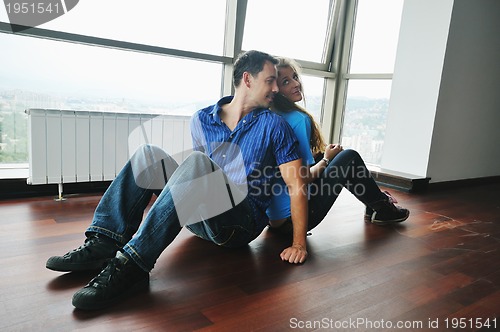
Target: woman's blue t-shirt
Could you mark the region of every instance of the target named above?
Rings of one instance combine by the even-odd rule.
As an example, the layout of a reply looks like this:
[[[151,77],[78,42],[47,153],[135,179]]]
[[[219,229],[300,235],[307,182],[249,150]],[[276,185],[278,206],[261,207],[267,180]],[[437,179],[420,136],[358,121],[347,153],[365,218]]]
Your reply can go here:
[[[299,142],[299,155],[302,159],[303,166],[308,167],[314,163],[314,159],[310,148],[311,126],[311,122],[309,116],[299,111],[296,110],[288,112],[276,112],[279,114],[289,123]],[[287,187],[282,178],[277,176],[272,182],[271,193],[271,202],[266,212],[270,220],[275,220],[287,218],[291,215],[290,202]]]

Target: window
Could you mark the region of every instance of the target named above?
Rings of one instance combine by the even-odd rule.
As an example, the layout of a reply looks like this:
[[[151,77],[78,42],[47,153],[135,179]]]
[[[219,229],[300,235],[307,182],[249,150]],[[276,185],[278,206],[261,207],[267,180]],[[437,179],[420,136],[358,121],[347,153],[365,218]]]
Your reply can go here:
[[[0,66],[0,163],[27,162],[27,125],[24,111],[28,108],[51,108],[77,110],[94,110],[116,112],[137,112],[190,115],[199,109],[215,102],[221,95],[222,64],[147,54],[41,39],[4,34],[0,34],[0,43],[2,47],[0,54],[1,63],[9,65]]]
[[[322,62],[323,51],[325,46],[329,12],[330,0],[316,0],[312,1],[294,0],[248,0],[242,49],[246,50],[255,49],[267,52],[271,54],[285,56],[313,62]]]
[[[318,123],[321,123],[322,119],[323,89],[324,91],[324,79],[322,78],[315,77],[302,74],[301,77],[305,96],[304,101],[306,102],[301,105],[306,108],[307,111],[312,114],[315,119]]]
[[[367,163],[376,164],[380,164],[384,140],[391,85],[392,80],[349,80],[342,135],[342,145],[357,150],[363,157]]]
[[[126,0],[87,0],[79,2],[73,9],[62,16],[45,24],[41,28],[123,41],[183,50],[220,55],[223,53],[226,6],[226,0],[200,0],[164,1],[144,0],[140,1]]]
[[[393,73],[402,10],[403,0],[358,0],[356,19],[350,66],[350,73]]]
[[[367,163],[378,165],[381,161],[390,96],[392,77],[398,40],[403,0],[358,0],[351,51],[351,55],[349,72],[346,76],[347,91],[344,109],[344,116],[341,141],[343,145],[355,149],[360,153]]]
[[[230,83],[232,46],[263,51],[300,60],[304,68],[305,106],[328,133],[333,132],[335,139],[360,150],[369,162],[378,163],[382,145],[403,0],[318,0],[312,1],[290,0],[220,0],[152,1],[110,0],[106,1],[89,0],[81,1],[67,13],[34,29],[29,29],[19,34],[10,34],[7,13],[0,9],[0,33],[1,48],[0,59],[4,65],[0,67],[0,162],[27,162],[27,129],[25,109],[34,107],[121,112],[138,112],[191,115],[196,110],[214,102]],[[352,35],[343,31],[342,22],[355,22]],[[339,45],[338,40],[344,40],[346,45]],[[247,17],[237,16],[244,11]],[[238,7],[246,4],[246,11]],[[357,17],[347,17],[355,12]],[[341,121],[345,127],[339,129]],[[333,110],[334,104],[340,111]],[[244,19],[244,26],[238,25]],[[350,52],[343,52],[347,46]]]

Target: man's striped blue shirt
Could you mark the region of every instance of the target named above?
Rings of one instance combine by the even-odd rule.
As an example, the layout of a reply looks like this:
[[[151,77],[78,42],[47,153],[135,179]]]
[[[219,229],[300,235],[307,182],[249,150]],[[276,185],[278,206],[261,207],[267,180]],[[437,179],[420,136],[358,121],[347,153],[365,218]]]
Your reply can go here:
[[[248,199],[254,210],[254,215],[258,227],[262,229],[267,225],[268,219],[265,213],[270,201],[271,187],[271,180],[275,173],[277,166],[300,158],[298,152],[298,142],[290,126],[283,118],[267,109],[259,108],[254,110],[243,117],[232,132],[223,122],[220,117],[221,106],[233,100],[231,96],[223,98],[216,104],[200,110],[193,115],[190,124],[194,150],[204,152],[219,165],[233,182],[240,184],[246,181],[248,188]],[[234,162],[237,158],[242,159],[244,166],[242,168],[242,163]]]

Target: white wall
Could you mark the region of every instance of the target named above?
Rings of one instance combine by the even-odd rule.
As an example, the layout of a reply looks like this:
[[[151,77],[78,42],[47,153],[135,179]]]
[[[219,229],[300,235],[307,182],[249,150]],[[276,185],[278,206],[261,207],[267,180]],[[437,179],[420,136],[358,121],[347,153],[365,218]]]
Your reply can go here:
[[[454,4],[439,96],[427,174],[436,182],[500,175],[500,0],[455,0]]]
[[[399,39],[392,86],[387,126],[383,153],[381,164],[382,168],[426,177],[434,122],[448,35],[450,21],[453,4],[453,0],[406,0],[403,9]]]
[[[431,178],[431,182],[438,182],[500,175],[500,88],[500,19],[500,1],[496,0],[406,0],[404,5],[398,49],[394,74],[385,145],[381,166],[384,168]]]

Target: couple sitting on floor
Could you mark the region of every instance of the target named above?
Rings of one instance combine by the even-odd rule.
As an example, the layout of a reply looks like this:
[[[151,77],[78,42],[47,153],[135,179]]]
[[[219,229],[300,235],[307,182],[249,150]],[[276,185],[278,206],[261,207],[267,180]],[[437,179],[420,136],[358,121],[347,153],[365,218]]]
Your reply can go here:
[[[335,144],[324,144],[318,127],[311,115],[295,103],[304,98],[297,64],[292,60],[274,57],[262,52],[249,51],[240,55],[234,65],[233,83],[235,88],[234,96],[224,97],[215,104],[195,112],[191,120],[191,131],[194,150],[180,165],[164,151],[155,146],[145,145],[138,149],[103,195],[95,211],[92,223],[86,231],[86,239],[83,245],[61,256],[50,257],[45,265],[51,270],[62,271],[103,270],[73,296],[73,306],[86,310],[108,307],[136,290],[149,287],[149,274],[160,255],[184,227],[200,237],[225,247],[241,247],[251,242],[268,226],[277,232],[289,234],[292,244],[280,253],[281,260],[295,264],[304,262],[307,258],[306,241],[307,232],[318,225],[325,217],[343,188],[347,189],[366,205],[365,221],[377,224],[394,224],[408,219],[409,211],[396,205],[393,197],[379,189],[358,153]],[[143,220],[143,214],[153,194],[159,195]]]

